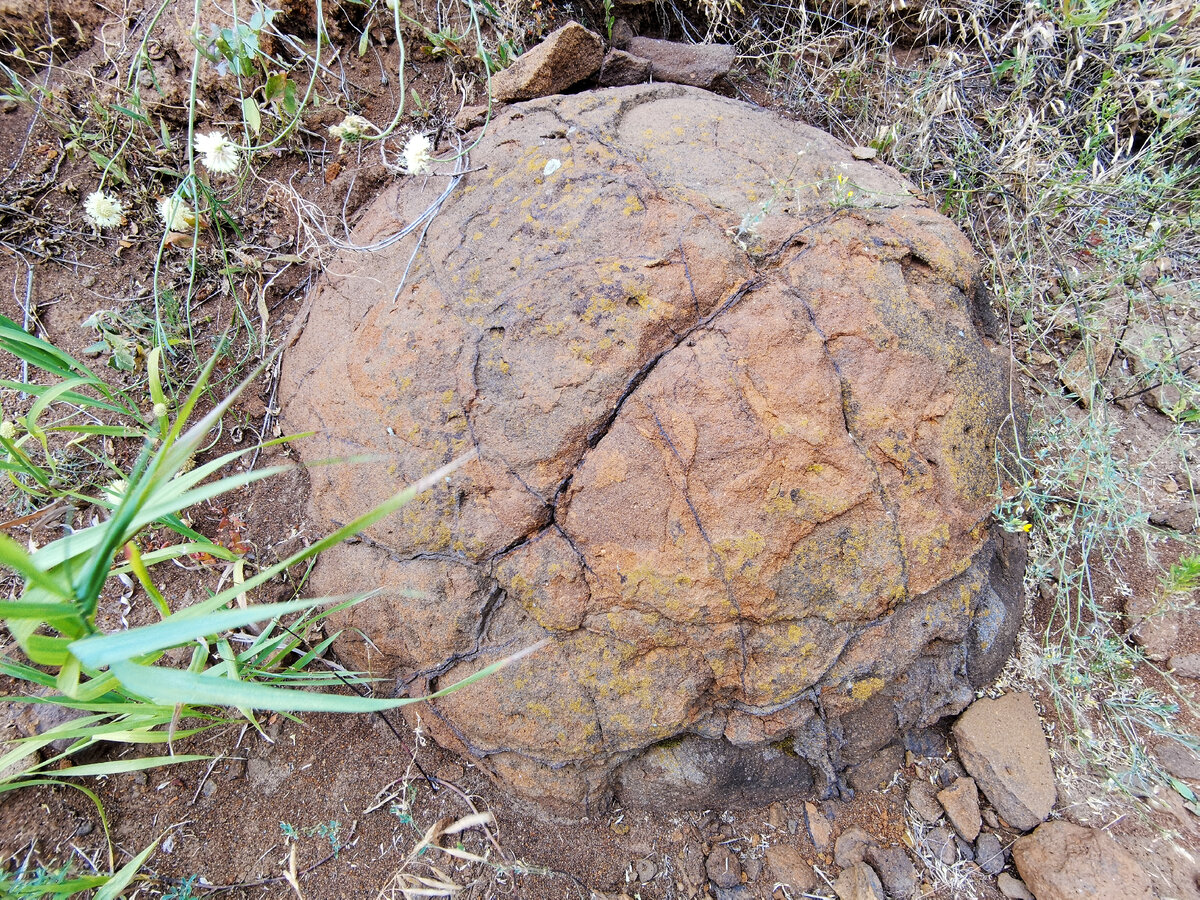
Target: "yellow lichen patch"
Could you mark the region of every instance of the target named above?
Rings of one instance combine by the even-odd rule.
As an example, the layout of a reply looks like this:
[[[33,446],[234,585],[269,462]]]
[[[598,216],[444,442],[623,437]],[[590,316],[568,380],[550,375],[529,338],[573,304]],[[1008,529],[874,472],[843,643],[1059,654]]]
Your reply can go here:
[[[622,215],[629,216],[635,213],[642,212],[645,208],[635,194],[629,194],[625,199],[625,205],[622,211]]]
[[[754,530],[750,530],[740,537],[722,540],[717,542],[714,548],[720,555],[730,573],[750,573],[757,567],[755,561],[765,548],[766,542],[764,536]]]
[[[858,702],[864,702],[884,687],[885,683],[884,679],[879,677],[872,676],[855,681],[850,688],[850,694],[853,699]]]

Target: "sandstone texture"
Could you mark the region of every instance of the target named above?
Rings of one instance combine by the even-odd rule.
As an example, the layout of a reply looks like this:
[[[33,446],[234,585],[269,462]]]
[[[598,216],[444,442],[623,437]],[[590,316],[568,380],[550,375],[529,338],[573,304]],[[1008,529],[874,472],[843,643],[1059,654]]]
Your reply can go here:
[[[603,44],[600,37],[577,23],[570,22],[548,35],[544,40],[521,56],[510,66],[493,77],[491,85],[494,99],[500,103],[537,98],[560,93],[598,73],[604,58]]]
[[[399,690],[419,696],[543,639],[547,646],[485,681],[419,708],[424,730],[548,813],[570,815],[611,802],[697,806],[836,794],[857,769],[902,757],[904,735],[962,711],[1005,661],[1020,618],[1023,545],[990,529],[997,440],[1012,410],[1003,367],[973,323],[978,267],[967,240],[949,221],[914,200],[905,180],[820,132],[726,98],[682,86],[653,84],[547,98],[504,109],[470,157],[471,170],[432,223],[403,285],[414,237],[376,253],[343,253],[311,298],[306,328],[286,354],[281,386],[286,428],[319,432],[296,446],[305,461],[373,454],[383,462],[311,468],[313,527],[346,521],[452,459],[474,450],[479,458],[394,516],[321,556],[312,588],[327,595],[383,588],[382,594],[339,615],[339,652],[354,668],[397,679]],[[355,234],[361,244],[387,237],[421,215],[445,184],[407,178],[379,196]]]
[[[602,86],[611,87],[638,84],[649,80],[651,73],[650,61],[618,49],[610,49],[603,60],[598,80]]]
[[[654,80],[712,89],[730,70],[736,59],[736,50],[732,45],[720,44],[686,44],[644,37],[634,37],[628,41],[624,49],[634,56],[648,60],[650,64],[650,73]]]
[[[1042,824],[1032,834],[1018,840],[1013,847],[1013,858],[1021,878],[1038,900],[1149,900],[1154,896],[1149,877],[1132,856],[1105,832],[1060,821]]]
[[[996,700],[978,699],[955,723],[952,729],[961,761],[999,815],[1015,828],[1025,831],[1035,828],[1048,817],[1058,796],[1047,744],[1036,708],[1030,696],[1022,692],[1011,692]]]

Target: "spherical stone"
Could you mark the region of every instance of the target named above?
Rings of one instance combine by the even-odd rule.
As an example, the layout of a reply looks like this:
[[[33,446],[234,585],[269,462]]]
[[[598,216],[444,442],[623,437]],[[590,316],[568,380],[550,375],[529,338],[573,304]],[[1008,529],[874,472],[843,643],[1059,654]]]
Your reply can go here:
[[[962,710],[1008,655],[1019,619],[1023,545],[989,527],[1000,446],[1019,424],[1002,360],[976,330],[977,264],[968,241],[950,221],[927,208],[901,176],[818,131],[745,104],[682,86],[651,85],[545,98],[507,108],[471,151],[470,171],[443,204],[418,250],[414,233],[377,251],[340,253],[313,294],[305,329],[286,356],[280,385],[286,427],[319,434],[296,445],[306,461],[375,454],[382,462],[312,467],[310,513],[323,527],[346,521],[454,458],[475,449],[479,458],[366,533],[370,540],[325,552],[312,583],[321,593],[385,592],[339,615],[339,652],[356,668],[397,679],[413,695],[446,685],[543,638],[546,647],[486,680],[418,709],[425,730],[549,813],[570,814],[611,801],[698,806],[735,799],[766,804],[783,792],[829,793],[848,769],[888,757],[903,733]],[[442,178],[403,178],[375,200],[354,235],[365,246],[415,221],[446,186]]]

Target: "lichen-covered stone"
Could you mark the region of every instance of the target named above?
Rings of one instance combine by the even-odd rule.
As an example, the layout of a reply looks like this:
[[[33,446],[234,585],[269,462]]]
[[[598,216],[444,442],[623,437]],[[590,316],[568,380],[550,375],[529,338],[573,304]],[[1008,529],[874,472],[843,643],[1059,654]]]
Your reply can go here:
[[[998,432],[1014,428],[1004,369],[972,324],[977,268],[968,242],[949,221],[922,205],[893,170],[859,159],[827,134],[695,89],[658,84],[521,103],[498,116],[470,158],[471,171],[434,220],[404,284],[413,237],[374,254],[342,254],[313,296],[307,328],[286,357],[281,385],[288,428],[320,432],[297,447],[307,460],[377,453],[384,463],[313,467],[311,513],[320,526],[345,521],[454,457],[477,448],[479,460],[368,532],[370,540],[325,554],[312,586],[333,595],[384,585],[384,594],[341,615],[340,651],[352,664],[424,693],[546,637],[549,646],[497,675],[420,710],[425,730],[549,811],[573,812],[611,800],[706,805],[745,775],[747,802],[768,802],[771,792],[835,792],[848,770],[894,756],[901,734],[962,710],[1005,659],[1018,618],[1022,550],[989,531]],[[407,178],[380,196],[356,232],[366,244],[416,219],[444,184]]]

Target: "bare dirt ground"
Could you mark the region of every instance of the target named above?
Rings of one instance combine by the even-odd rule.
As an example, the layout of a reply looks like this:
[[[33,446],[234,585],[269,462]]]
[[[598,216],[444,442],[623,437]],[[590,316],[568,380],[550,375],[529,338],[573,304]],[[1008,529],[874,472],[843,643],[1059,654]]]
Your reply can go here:
[[[162,836],[135,889],[139,897],[387,897],[396,872],[414,871],[433,879],[429,861],[470,897],[702,897],[686,888],[680,859],[724,842],[741,857],[751,897],[797,897],[776,884],[761,863],[769,846],[790,845],[830,880],[837,875],[831,846],[818,851],[806,829],[802,797],[762,809],[685,812],[615,810],[588,822],[545,823],[514,805],[475,770],[425,740],[397,716],[271,716],[263,730],[224,728],[177,743],[176,751],[211,754],[212,760],[93,780],[111,829],[118,865]],[[130,175],[128,223],[101,234],[83,219],[82,200],[94,188],[100,171],[69,123],[98,120],[89,103],[115,75],[104,40],[65,47],[54,67],[35,74],[47,91],[38,103],[4,101],[0,118],[0,312],[81,358],[100,335],[85,323],[101,309],[115,314],[113,332],[136,343],[148,341],[155,316],[152,287],[162,233],[153,203],[172,183],[142,158]],[[202,250],[190,321],[175,313],[172,334],[203,360],[227,331],[246,360],[286,333],[320,264],[295,217],[296,196],[348,224],[390,174],[372,147],[341,154],[326,130],[348,111],[326,103],[306,113],[296,141],[257,160],[253,176],[227,194],[239,236],[224,259],[211,244]],[[1155,874],[1161,897],[1200,897],[1197,873],[1169,847],[1200,848],[1200,819],[1185,810],[1176,795],[1150,785],[1127,785],[1139,803],[1080,774],[1064,738],[1073,728],[1042,693],[1067,816],[1111,827]],[[81,793],[47,786],[0,796],[0,864],[11,869],[23,861],[104,867],[105,836],[95,808]],[[316,533],[305,515],[306,479],[299,471],[192,512],[196,529],[247,548],[259,566],[273,562]],[[1100,590],[1116,615],[1131,615],[1159,598],[1161,572],[1187,550],[1185,522],[1177,516],[1178,532],[1162,530],[1153,546],[1131,546],[1115,561],[1096,560]],[[327,98],[354,96],[357,111],[377,122],[388,121],[397,106],[398,45],[376,43],[361,57],[343,30],[343,51],[320,79]],[[887,789],[823,805],[836,833],[859,824],[889,846],[910,843],[904,800],[907,781],[937,773],[942,761],[914,758]],[[422,54],[414,40],[404,69],[426,112],[405,122],[442,135],[462,100],[456,60]],[[269,372],[236,406],[212,455],[270,435],[271,382]],[[460,836],[465,850],[488,857],[487,865],[454,858],[428,846],[414,863],[409,856],[432,826],[486,809],[496,815],[490,841],[475,830]],[[1165,514],[1195,506],[1186,472],[1149,469],[1144,489]],[[923,871],[922,896],[1000,897],[993,883],[962,863],[957,882]],[[1163,413],[1135,399],[1123,414],[1125,440],[1155,445],[1167,430]],[[1193,613],[1172,619],[1161,650],[1168,655],[1200,651],[1200,628]],[[215,566],[173,575],[165,593],[213,589],[223,573]],[[1055,375],[1018,343],[1013,352],[1027,367],[1027,392],[1045,394]],[[1051,615],[1051,605],[1033,584],[1025,647],[1035,646]],[[159,276],[176,283],[186,275],[187,248],[166,247]],[[238,117],[222,105],[218,86],[203,99],[197,122]],[[765,103],[771,98],[748,68],[737,91]],[[244,361],[232,359],[218,371],[218,391],[231,386]],[[140,27],[142,17],[113,17],[99,34]],[[1200,722],[1183,705],[1175,726],[1200,736]],[[1150,686],[1163,686],[1162,677],[1149,667],[1137,674]],[[279,583],[261,599],[290,596],[291,584]],[[287,459],[285,450],[264,453],[259,466]],[[162,114],[181,135],[181,108]],[[18,375],[14,359],[0,359],[5,377]],[[545,10],[543,28],[567,16]],[[388,147],[394,157],[403,144],[404,130]],[[4,519],[24,514],[14,499]],[[828,883],[817,882],[820,895],[833,896]]]

